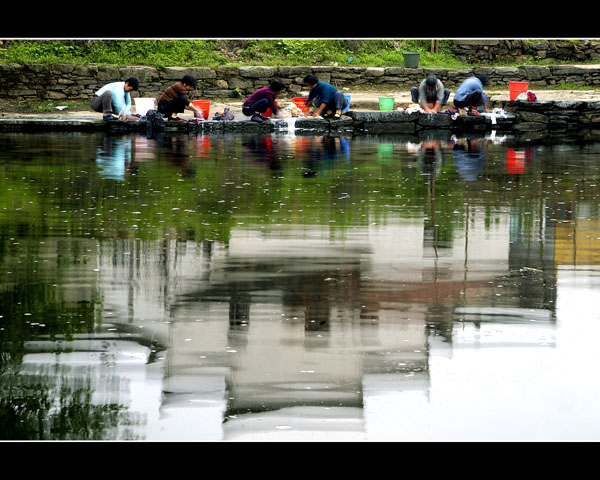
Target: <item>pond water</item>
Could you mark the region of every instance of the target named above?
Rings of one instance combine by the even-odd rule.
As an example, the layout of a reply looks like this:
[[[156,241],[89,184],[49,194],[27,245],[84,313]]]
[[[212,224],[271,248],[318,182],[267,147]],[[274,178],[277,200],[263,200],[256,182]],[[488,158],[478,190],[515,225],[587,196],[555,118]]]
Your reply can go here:
[[[526,142],[495,134],[417,142],[394,136],[205,135],[155,136],[84,133],[1,133],[0,146],[0,438],[6,440],[363,441],[598,440],[600,436],[600,384],[596,370],[600,360],[600,142]]]

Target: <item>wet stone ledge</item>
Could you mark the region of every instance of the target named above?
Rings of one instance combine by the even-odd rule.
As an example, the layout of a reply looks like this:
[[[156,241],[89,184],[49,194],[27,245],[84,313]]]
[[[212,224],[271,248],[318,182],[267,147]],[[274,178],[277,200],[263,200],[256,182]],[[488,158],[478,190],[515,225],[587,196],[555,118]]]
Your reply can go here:
[[[447,113],[431,114],[402,111],[349,111],[338,120],[303,118],[296,118],[291,121],[276,119],[259,124],[248,120],[188,122],[167,122],[164,127],[164,133],[257,133],[261,134],[294,132],[302,135],[336,133],[351,133],[356,134],[387,133],[413,134],[430,130],[450,131],[454,133],[498,130],[519,132],[536,131],[571,131],[600,128],[600,101],[542,101],[538,102],[516,101],[506,101],[494,103],[493,108],[501,108],[507,115],[465,115],[454,117]],[[143,121],[104,121],[100,119],[32,116],[22,117],[0,117],[0,131],[92,131],[148,133],[148,124]]]

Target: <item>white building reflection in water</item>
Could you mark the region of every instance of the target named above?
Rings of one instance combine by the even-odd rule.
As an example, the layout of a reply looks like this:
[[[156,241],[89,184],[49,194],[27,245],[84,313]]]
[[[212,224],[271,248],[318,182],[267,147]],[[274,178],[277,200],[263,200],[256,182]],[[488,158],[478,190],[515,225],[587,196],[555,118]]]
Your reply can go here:
[[[600,423],[596,402],[600,386],[590,374],[600,358],[595,345],[600,309],[598,255],[591,238],[600,237],[598,222],[587,220],[574,229],[574,220],[545,223],[543,233],[523,234],[512,220],[513,211],[498,211],[491,226],[483,228],[485,216],[475,208],[470,211],[469,232],[456,232],[451,243],[434,245],[421,218],[391,219],[385,224],[352,229],[343,240],[331,240],[328,229],[289,226],[272,234],[243,228],[234,229],[228,246],[216,242],[116,240],[89,243],[87,269],[96,271],[93,282],[83,275],[67,289],[82,298],[97,287],[103,295],[102,330],[68,340],[42,339],[27,345],[21,373],[55,380],[54,393],[70,382],[73,392],[85,378],[92,405],[120,405],[129,413],[109,438],[206,441],[292,440],[327,441],[504,440],[595,439]]]
[[[523,308],[520,288],[498,283],[511,272],[511,214],[501,212],[491,228],[477,228],[484,216],[474,208],[468,238],[458,233],[452,244],[436,251],[426,237],[422,219],[408,219],[356,229],[342,241],[331,241],[326,230],[302,230],[301,240],[292,226],[273,235],[241,228],[234,230],[229,245],[168,241],[142,246],[134,241],[102,245],[100,259],[106,311],[161,338],[168,347],[164,361],[163,391],[157,424],[148,423],[147,440],[415,440],[536,436],[536,428],[514,427],[524,404],[519,402],[535,384],[530,400],[540,401],[549,380],[541,375],[556,353],[555,313],[543,308]]]

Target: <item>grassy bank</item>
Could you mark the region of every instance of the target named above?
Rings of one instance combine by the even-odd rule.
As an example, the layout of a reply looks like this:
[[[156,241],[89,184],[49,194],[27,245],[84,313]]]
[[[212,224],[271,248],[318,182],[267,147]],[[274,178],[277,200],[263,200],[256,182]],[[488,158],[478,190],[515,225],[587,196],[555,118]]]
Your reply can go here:
[[[453,56],[453,40],[440,40],[438,52],[431,53],[431,40],[395,40],[277,39],[249,40],[120,40],[73,40],[67,41],[37,40],[19,40],[5,41],[0,47],[0,62],[26,63],[64,63],[121,65],[177,66],[262,65],[270,66],[287,65],[328,65],[333,64],[363,66],[404,66],[403,52],[420,52],[419,66],[426,68],[461,68],[465,65]],[[531,63],[535,63],[537,59],[531,58]]]

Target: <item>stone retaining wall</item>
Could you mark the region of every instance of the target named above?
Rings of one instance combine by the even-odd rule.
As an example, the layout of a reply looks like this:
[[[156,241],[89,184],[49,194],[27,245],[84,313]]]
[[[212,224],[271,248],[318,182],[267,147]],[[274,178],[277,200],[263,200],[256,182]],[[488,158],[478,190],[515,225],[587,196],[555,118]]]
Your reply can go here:
[[[256,89],[266,85],[274,77],[281,78],[296,94],[306,89],[301,82],[307,74],[314,73],[322,80],[333,84],[340,88],[349,88],[348,92],[365,85],[379,85],[390,89],[405,90],[418,84],[429,72],[437,75],[447,88],[454,89],[465,79],[476,73],[486,73],[490,78],[490,87],[501,86],[507,88],[509,81],[530,81],[530,89],[558,86],[565,83],[584,86],[600,87],[600,66],[579,67],[573,66],[540,66],[526,65],[518,67],[481,67],[456,70],[393,67],[375,67],[291,66],[269,67],[256,66],[211,68],[207,67],[171,67],[159,68],[140,66],[118,67],[88,65],[82,66],[67,64],[51,65],[31,64],[27,65],[11,64],[0,64],[0,98],[20,100],[49,100],[60,101],[88,99],[104,84],[134,76],[140,80],[140,89],[132,96],[149,97],[158,97],[164,89],[186,74],[190,74],[198,78],[198,89],[193,92],[194,98],[230,98],[238,96],[244,98]]]
[[[531,62],[531,58],[537,59],[544,63],[551,62],[556,60],[580,63],[600,58],[600,43],[596,40],[583,41],[553,40],[542,40],[528,41],[515,39],[511,40],[484,40],[466,39],[466,40],[453,40],[453,51],[457,59],[463,62],[478,63],[490,63],[509,62],[524,63]]]

